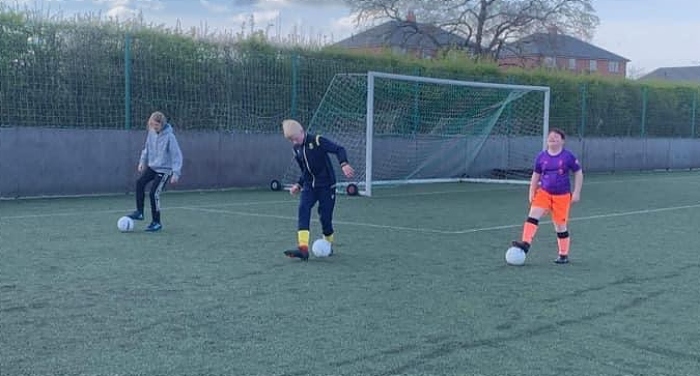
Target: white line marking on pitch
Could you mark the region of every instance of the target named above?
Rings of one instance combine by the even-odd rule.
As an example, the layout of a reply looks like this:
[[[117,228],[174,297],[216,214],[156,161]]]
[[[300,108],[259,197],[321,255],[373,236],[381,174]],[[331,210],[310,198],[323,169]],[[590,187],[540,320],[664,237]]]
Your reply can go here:
[[[518,227],[522,225],[507,225],[452,231],[393,226],[377,225],[348,222],[339,222],[335,223],[389,229],[405,230],[443,234],[459,234],[506,229]],[[376,198],[393,198],[448,194],[453,193],[467,194],[478,193],[500,190],[508,190],[523,189],[524,185],[515,185],[503,187],[487,187],[483,189],[469,190],[449,190],[428,192],[402,193],[383,195]],[[106,214],[121,213],[126,211],[119,209],[111,210],[75,211],[35,214],[0,216],[0,220],[60,217],[94,214]],[[247,206],[298,203],[293,199],[286,200],[260,201],[208,204],[200,205],[163,207],[165,209],[182,209],[213,208]],[[692,205],[655,209],[649,209],[624,213],[613,213],[600,216],[575,218],[571,221],[623,216],[628,215],[642,214],[699,207]],[[645,181],[655,181],[659,178],[633,179],[590,181],[585,185],[598,184],[610,184]],[[698,179],[694,174],[667,178],[664,180],[694,178]],[[276,216],[280,219],[288,219],[283,216]],[[243,211],[238,215],[246,215]],[[250,216],[255,213],[246,213]],[[542,224],[551,223],[543,221]],[[268,215],[273,219],[273,215]]]
[[[347,221],[337,220],[332,221],[336,224],[365,227],[394,230],[408,231],[426,233],[449,234],[454,233],[451,231],[447,231],[431,229],[418,228],[399,226],[385,225]],[[254,213],[226,210],[195,207],[178,207],[181,209],[213,213],[236,215],[251,217],[270,218],[296,221],[298,217],[270,214]]]
[[[98,213],[101,214],[124,213],[125,216],[131,210],[117,209],[112,209],[108,210],[80,211],[55,212],[55,213],[32,214],[18,215],[0,216],[0,220],[11,219],[27,219],[36,218],[55,217],[68,216],[85,215]],[[190,206],[184,207],[180,206],[164,207],[162,208],[167,210],[174,209],[184,209],[199,208],[220,207],[247,206],[273,204],[296,203],[296,201],[290,200],[285,200],[283,201],[255,201],[249,202],[210,204]],[[147,206],[146,211],[150,210]]]
[[[521,190],[527,188],[528,184],[509,184],[496,186],[485,183],[466,183],[448,183],[451,184],[463,184],[472,185],[474,184],[483,185],[484,189],[470,189],[472,190],[458,189],[442,190],[442,191],[398,193],[382,195],[382,194],[375,196],[376,199],[391,198],[408,198],[418,196],[427,196],[449,194],[468,194],[481,193],[495,191]],[[613,180],[600,180],[586,181],[585,186],[596,185],[645,182],[650,182],[659,181],[659,177],[654,178],[636,178]],[[686,179],[691,178],[698,180],[698,175],[687,175],[681,176],[662,178],[664,181]],[[376,190],[381,192],[381,187]]]
[[[603,219],[639,215],[663,212],[669,211],[686,210],[684,209],[700,208],[700,204],[694,204],[692,205],[688,205],[668,207],[621,212],[617,212],[572,218],[568,221],[582,221],[598,219]],[[488,227],[467,229],[463,230],[450,232],[450,234],[464,234],[497,230],[516,228],[520,227],[524,224],[520,223],[520,224],[496,226]],[[541,224],[552,224],[551,220],[539,222]]]
[[[522,223],[516,224],[484,227],[453,231],[410,227],[385,225],[346,221],[334,221],[334,223],[353,226],[374,228],[392,230],[409,231],[419,233],[431,233],[447,235],[457,235],[500,230],[522,227]],[[598,219],[603,219],[647,214],[696,208],[700,208],[700,204],[687,205],[650,209],[600,214],[571,218],[570,221],[584,221]],[[210,209],[195,207],[179,207],[179,209],[225,214],[265,218],[271,218],[287,220],[297,220],[297,217],[279,215],[244,212],[215,209]],[[542,221],[541,224],[548,224],[553,223],[550,221]]]

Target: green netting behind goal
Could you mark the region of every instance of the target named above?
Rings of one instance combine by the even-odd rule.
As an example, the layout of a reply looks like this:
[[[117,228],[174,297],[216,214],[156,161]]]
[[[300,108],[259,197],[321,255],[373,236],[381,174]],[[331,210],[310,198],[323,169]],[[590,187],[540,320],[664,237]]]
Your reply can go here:
[[[363,74],[339,74],[334,77],[308,127],[309,132],[325,136],[341,144],[347,149],[350,160],[358,173],[353,181],[347,181],[336,167],[340,187],[351,182],[371,192],[371,186],[463,180],[504,181],[525,181],[531,172],[532,160],[542,148],[544,135],[548,124],[548,88],[513,85],[488,84],[379,73]],[[292,162],[284,178],[286,184],[294,182],[298,176],[298,167]]]

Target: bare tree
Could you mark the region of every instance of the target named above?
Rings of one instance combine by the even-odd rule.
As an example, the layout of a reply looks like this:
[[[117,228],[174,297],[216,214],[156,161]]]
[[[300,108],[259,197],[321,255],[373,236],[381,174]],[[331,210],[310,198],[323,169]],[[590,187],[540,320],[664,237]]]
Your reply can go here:
[[[631,79],[637,79],[641,77],[646,74],[646,72],[644,68],[632,65],[630,65],[627,69],[627,77]]]
[[[504,44],[511,40],[531,33],[555,28],[564,33],[577,36],[590,41],[599,22],[592,4],[592,0],[344,0],[357,15],[356,22],[362,24],[378,20],[403,20],[408,11],[413,11],[420,22],[432,24],[464,37],[468,46],[477,56],[497,56]]]

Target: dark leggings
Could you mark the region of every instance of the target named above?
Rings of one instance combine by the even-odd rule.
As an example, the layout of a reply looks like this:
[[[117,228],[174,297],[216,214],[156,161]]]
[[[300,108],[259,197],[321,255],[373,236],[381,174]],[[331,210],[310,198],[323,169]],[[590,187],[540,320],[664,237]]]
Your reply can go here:
[[[172,173],[158,173],[149,167],[148,166],[136,182],[136,207],[139,212],[143,213],[145,197],[145,188],[148,183],[152,181],[149,198],[151,207],[152,221],[155,222],[160,223],[160,194],[169,180]]]

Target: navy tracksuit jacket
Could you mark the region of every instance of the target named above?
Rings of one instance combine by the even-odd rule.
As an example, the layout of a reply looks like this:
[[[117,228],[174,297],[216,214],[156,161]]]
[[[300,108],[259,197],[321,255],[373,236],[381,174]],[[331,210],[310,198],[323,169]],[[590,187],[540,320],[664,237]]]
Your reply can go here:
[[[298,230],[309,230],[310,224],[311,210],[317,201],[319,202],[318,212],[324,235],[333,235],[332,218],[335,201],[335,193],[336,177],[329,154],[335,154],[341,165],[348,163],[346,151],[343,147],[321,136],[307,133],[303,145],[294,145],[294,152],[295,158],[301,170],[301,175],[297,183],[302,187],[301,196],[298,212]]]

